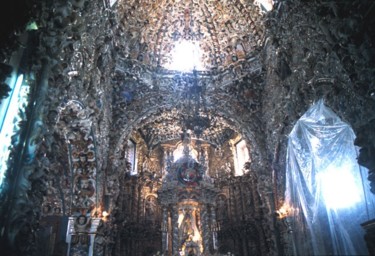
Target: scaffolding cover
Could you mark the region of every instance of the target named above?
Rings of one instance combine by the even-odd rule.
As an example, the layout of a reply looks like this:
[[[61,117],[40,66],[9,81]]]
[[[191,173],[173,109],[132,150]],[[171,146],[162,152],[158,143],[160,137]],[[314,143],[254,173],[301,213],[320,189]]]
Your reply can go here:
[[[307,111],[296,124],[289,137],[287,156],[286,193],[285,203],[289,207],[288,218],[292,231],[292,238],[294,255],[364,255],[368,254],[364,239],[364,232],[359,224],[368,220],[373,212],[373,196],[369,194],[369,187],[366,181],[367,170],[357,165],[357,149],[354,145],[355,134],[349,125],[344,122],[320,100]]]

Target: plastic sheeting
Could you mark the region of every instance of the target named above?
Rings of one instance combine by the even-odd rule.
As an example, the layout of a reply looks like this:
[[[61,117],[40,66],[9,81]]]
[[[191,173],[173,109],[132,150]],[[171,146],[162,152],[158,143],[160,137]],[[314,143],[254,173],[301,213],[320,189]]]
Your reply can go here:
[[[374,217],[374,210],[373,195],[369,194],[366,169],[360,167],[357,163],[357,149],[354,145],[355,134],[349,125],[344,122],[320,100],[307,111],[296,124],[289,137],[287,157],[286,196],[286,204],[290,210],[288,219],[292,230],[293,251],[295,255],[364,255],[368,254],[364,239],[364,233],[360,224]]]

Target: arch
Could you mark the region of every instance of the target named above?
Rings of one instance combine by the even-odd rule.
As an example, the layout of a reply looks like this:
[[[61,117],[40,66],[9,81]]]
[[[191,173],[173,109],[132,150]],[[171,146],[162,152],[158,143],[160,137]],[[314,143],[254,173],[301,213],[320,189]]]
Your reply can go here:
[[[176,105],[166,104],[158,107],[153,106],[145,110],[140,114],[137,117],[134,121],[126,124],[122,128],[118,128],[121,130],[120,135],[116,141],[116,145],[113,150],[115,158],[119,159],[122,151],[124,140],[125,142],[130,135],[132,130],[139,128],[139,125],[145,120],[152,120],[156,118],[152,116],[161,111],[171,111]],[[225,120],[230,128],[236,132],[242,135],[249,145],[247,145],[251,148],[258,148],[257,145],[261,143],[256,135],[256,129],[257,129],[255,124],[250,124],[243,128],[243,124],[239,121],[231,117],[236,116],[235,113],[226,111],[221,108],[217,108],[215,111],[222,114],[221,115]],[[250,151],[250,159],[258,160],[259,159],[258,163],[263,163],[262,160],[265,159],[264,154],[266,153],[260,151],[256,152]],[[257,124],[257,121],[253,122]]]

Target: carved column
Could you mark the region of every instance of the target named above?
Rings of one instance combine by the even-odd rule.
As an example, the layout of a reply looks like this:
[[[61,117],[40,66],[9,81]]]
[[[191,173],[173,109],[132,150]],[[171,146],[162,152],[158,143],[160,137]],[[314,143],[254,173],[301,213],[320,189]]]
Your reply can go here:
[[[204,174],[208,176],[209,176],[209,164],[208,151],[208,147],[210,146],[206,145],[202,145],[202,151],[200,152],[201,154],[200,158],[200,162],[202,165],[204,170]]]
[[[162,224],[161,228],[162,232],[162,250],[163,254],[167,255],[168,247],[168,212],[166,207],[164,206],[162,209]]]
[[[92,218],[91,221],[91,226],[89,232],[90,239],[89,256],[94,256],[94,249],[95,243],[94,245],[95,239],[95,238],[99,224],[100,224],[101,218]],[[97,256],[96,254],[95,256]]]
[[[161,176],[164,177],[169,171],[172,165],[174,160],[173,157],[173,148],[169,145],[167,145],[163,144],[162,146],[161,144],[163,151],[163,157],[164,161],[163,162],[163,166],[161,169]]]
[[[66,243],[68,244],[67,255],[68,256],[69,256],[69,254],[71,247],[72,234],[74,234],[74,217],[69,217],[67,226],[67,230]]]
[[[210,207],[211,217],[211,224],[212,242],[212,249],[215,253],[218,248],[217,231],[217,226],[216,215],[215,208],[212,204]]]
[[[203,245],[204,249],[203,251],[204,253],[208,253],[209,251],[209,247],[211,239],[210,235],[211,233],[209,227],[209,218],[207,208],[208,207],[204,204],[201,208],[201,219],[202,223],[203,239]]]
[[[177,206],[173,206],[172,209],[172,246],[172,255],[175,255],[178,251],[178,208]]]
[[[167,225],[168,225],[167,242],[167,250],[168,250],[166,255],[164,256],[172,256],[173,246],[173,242],[172,244],[173,238],[173,230],[172,217],[172,213],[170,209],[169,209],[167,213],[168,217],[167,216],[168,220]]]

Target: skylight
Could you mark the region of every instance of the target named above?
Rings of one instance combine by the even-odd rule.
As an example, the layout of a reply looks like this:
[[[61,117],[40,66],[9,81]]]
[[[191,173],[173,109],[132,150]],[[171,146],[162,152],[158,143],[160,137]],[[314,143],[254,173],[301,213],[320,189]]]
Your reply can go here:
[[[255,3],[259,4],[259,5],[263,11],[267,12],[272,10],[273,8],[273,0],[256,0]]]
[[[201,61],[202,52],[197,41],[192,41],[182,40],[177,43],[171,53],[171,63],[169,63],[164,67],[171,70],[186,72],[190,72],[194,70],[204,70],[203,65]]]

